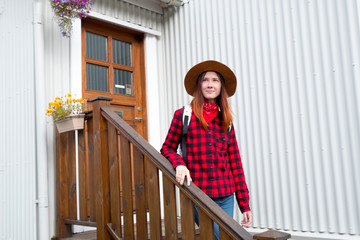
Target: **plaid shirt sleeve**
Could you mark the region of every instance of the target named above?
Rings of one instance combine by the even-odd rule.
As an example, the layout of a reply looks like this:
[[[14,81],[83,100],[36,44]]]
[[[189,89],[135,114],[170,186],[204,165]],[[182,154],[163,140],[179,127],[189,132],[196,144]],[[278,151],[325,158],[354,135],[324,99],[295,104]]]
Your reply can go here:
[[[230,165],[234,179],[235,183],[235,191],[238,204],[241,211],[243,213],[247,211],[250,211],[249,202],[249,194],[246,182],[240,155],[238,146],[233,125],[232,126],[230,134],[230,144],[228,148],[229,157]]]
[[[182,109],[178,109],[180,110],[175,111],[174,116],[172,121],[166,138],[160,151],[162,155],[166,157],[172,164],[174,168],[174,170],[177,166],[182,165],[186,165],[182,158],[177,152],[178,147],[181,141],[181,136],[182,130],[181,132],[182,124],[181,115]]]

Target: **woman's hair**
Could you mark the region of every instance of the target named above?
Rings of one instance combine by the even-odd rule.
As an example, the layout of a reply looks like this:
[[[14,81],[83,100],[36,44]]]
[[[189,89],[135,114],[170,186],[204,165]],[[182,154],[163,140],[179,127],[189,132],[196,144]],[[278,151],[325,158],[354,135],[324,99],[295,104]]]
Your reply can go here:
[[[218,76],[220,78],[221,84],[221,90],[219,95],[216,99],[216,103],[219,105],[220,109],[220,119],[223,125],[224,132],[225,131],[226,131],[230,125],[233,118],[229,104],[227,99],[228,97],[227,91],[226,91],[224,79],[220,73],[214,71]],[[197,80],[197,87],[193,95],[194,97],[191,103],[191,106],[194,112],[195,116],[199,119],[201,124],[206,131],[208,127],[208,125],[203,116],[203,111],[204,97],[202,93],[201,86],[201,84],[205,76],[205,74],[209,71],[207,71],[200,74]]]

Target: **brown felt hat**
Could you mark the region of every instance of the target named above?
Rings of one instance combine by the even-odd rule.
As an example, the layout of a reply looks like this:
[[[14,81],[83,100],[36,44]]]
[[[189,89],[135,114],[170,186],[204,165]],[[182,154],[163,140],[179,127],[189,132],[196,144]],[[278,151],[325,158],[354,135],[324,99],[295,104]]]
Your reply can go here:
[[[207,61],[201,62],[192,67],[187,73],[185,77],[184,82],[185,88],[188,94],[192,96],[197,87],[197,80],[200,74],[207,71],[212,71],[220,73],[223,77],[225,82],[225,88],[227,92],[229,97],[230,97],[235,94],[237,84],[237,80],[235,75],[231,69],[225,65],[219,62],[213,60],[209,60]]]

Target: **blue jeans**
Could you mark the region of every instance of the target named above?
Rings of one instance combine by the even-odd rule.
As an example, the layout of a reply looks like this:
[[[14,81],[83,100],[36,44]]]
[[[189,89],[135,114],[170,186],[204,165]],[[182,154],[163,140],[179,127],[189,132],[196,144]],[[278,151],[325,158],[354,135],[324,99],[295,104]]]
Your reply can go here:
[[[233,217],[234,203],[234,197],[235,196],[231,195],[230,196],[218,198],[212,198],[212,200],[216,202],[222,209],[232,217]],[[198,226],[200,226],[199,223],[198,207],[195,203],[194,205],[194,215],[195,221]],[[219,227],[215,222],[214,225],[214,229],[215,239],[218,240],[219,238]]]

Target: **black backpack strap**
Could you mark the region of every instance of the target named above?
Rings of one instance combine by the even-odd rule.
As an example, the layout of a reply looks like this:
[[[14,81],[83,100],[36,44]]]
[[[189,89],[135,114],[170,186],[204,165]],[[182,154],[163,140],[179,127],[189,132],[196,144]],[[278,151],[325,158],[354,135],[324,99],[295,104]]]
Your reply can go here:
[[[187,107],[184,106],[183,109],[182,116],[181,114],[182,124],[182,147],[181,149],[183,161],[184,161],[186,165],[188,164],[187,159],[186,142],[187,137],[188,127],[190,120],[191,116],[191,112],[190,111],[190,115],[185,113],[185,111],[187,111]],[[185,117],[184,115],[185,114]]]
[[[229,147],[230,143],[230,134],[232,129],[232,125],[230,124],[229,128],[227,130],[227,144]]]

